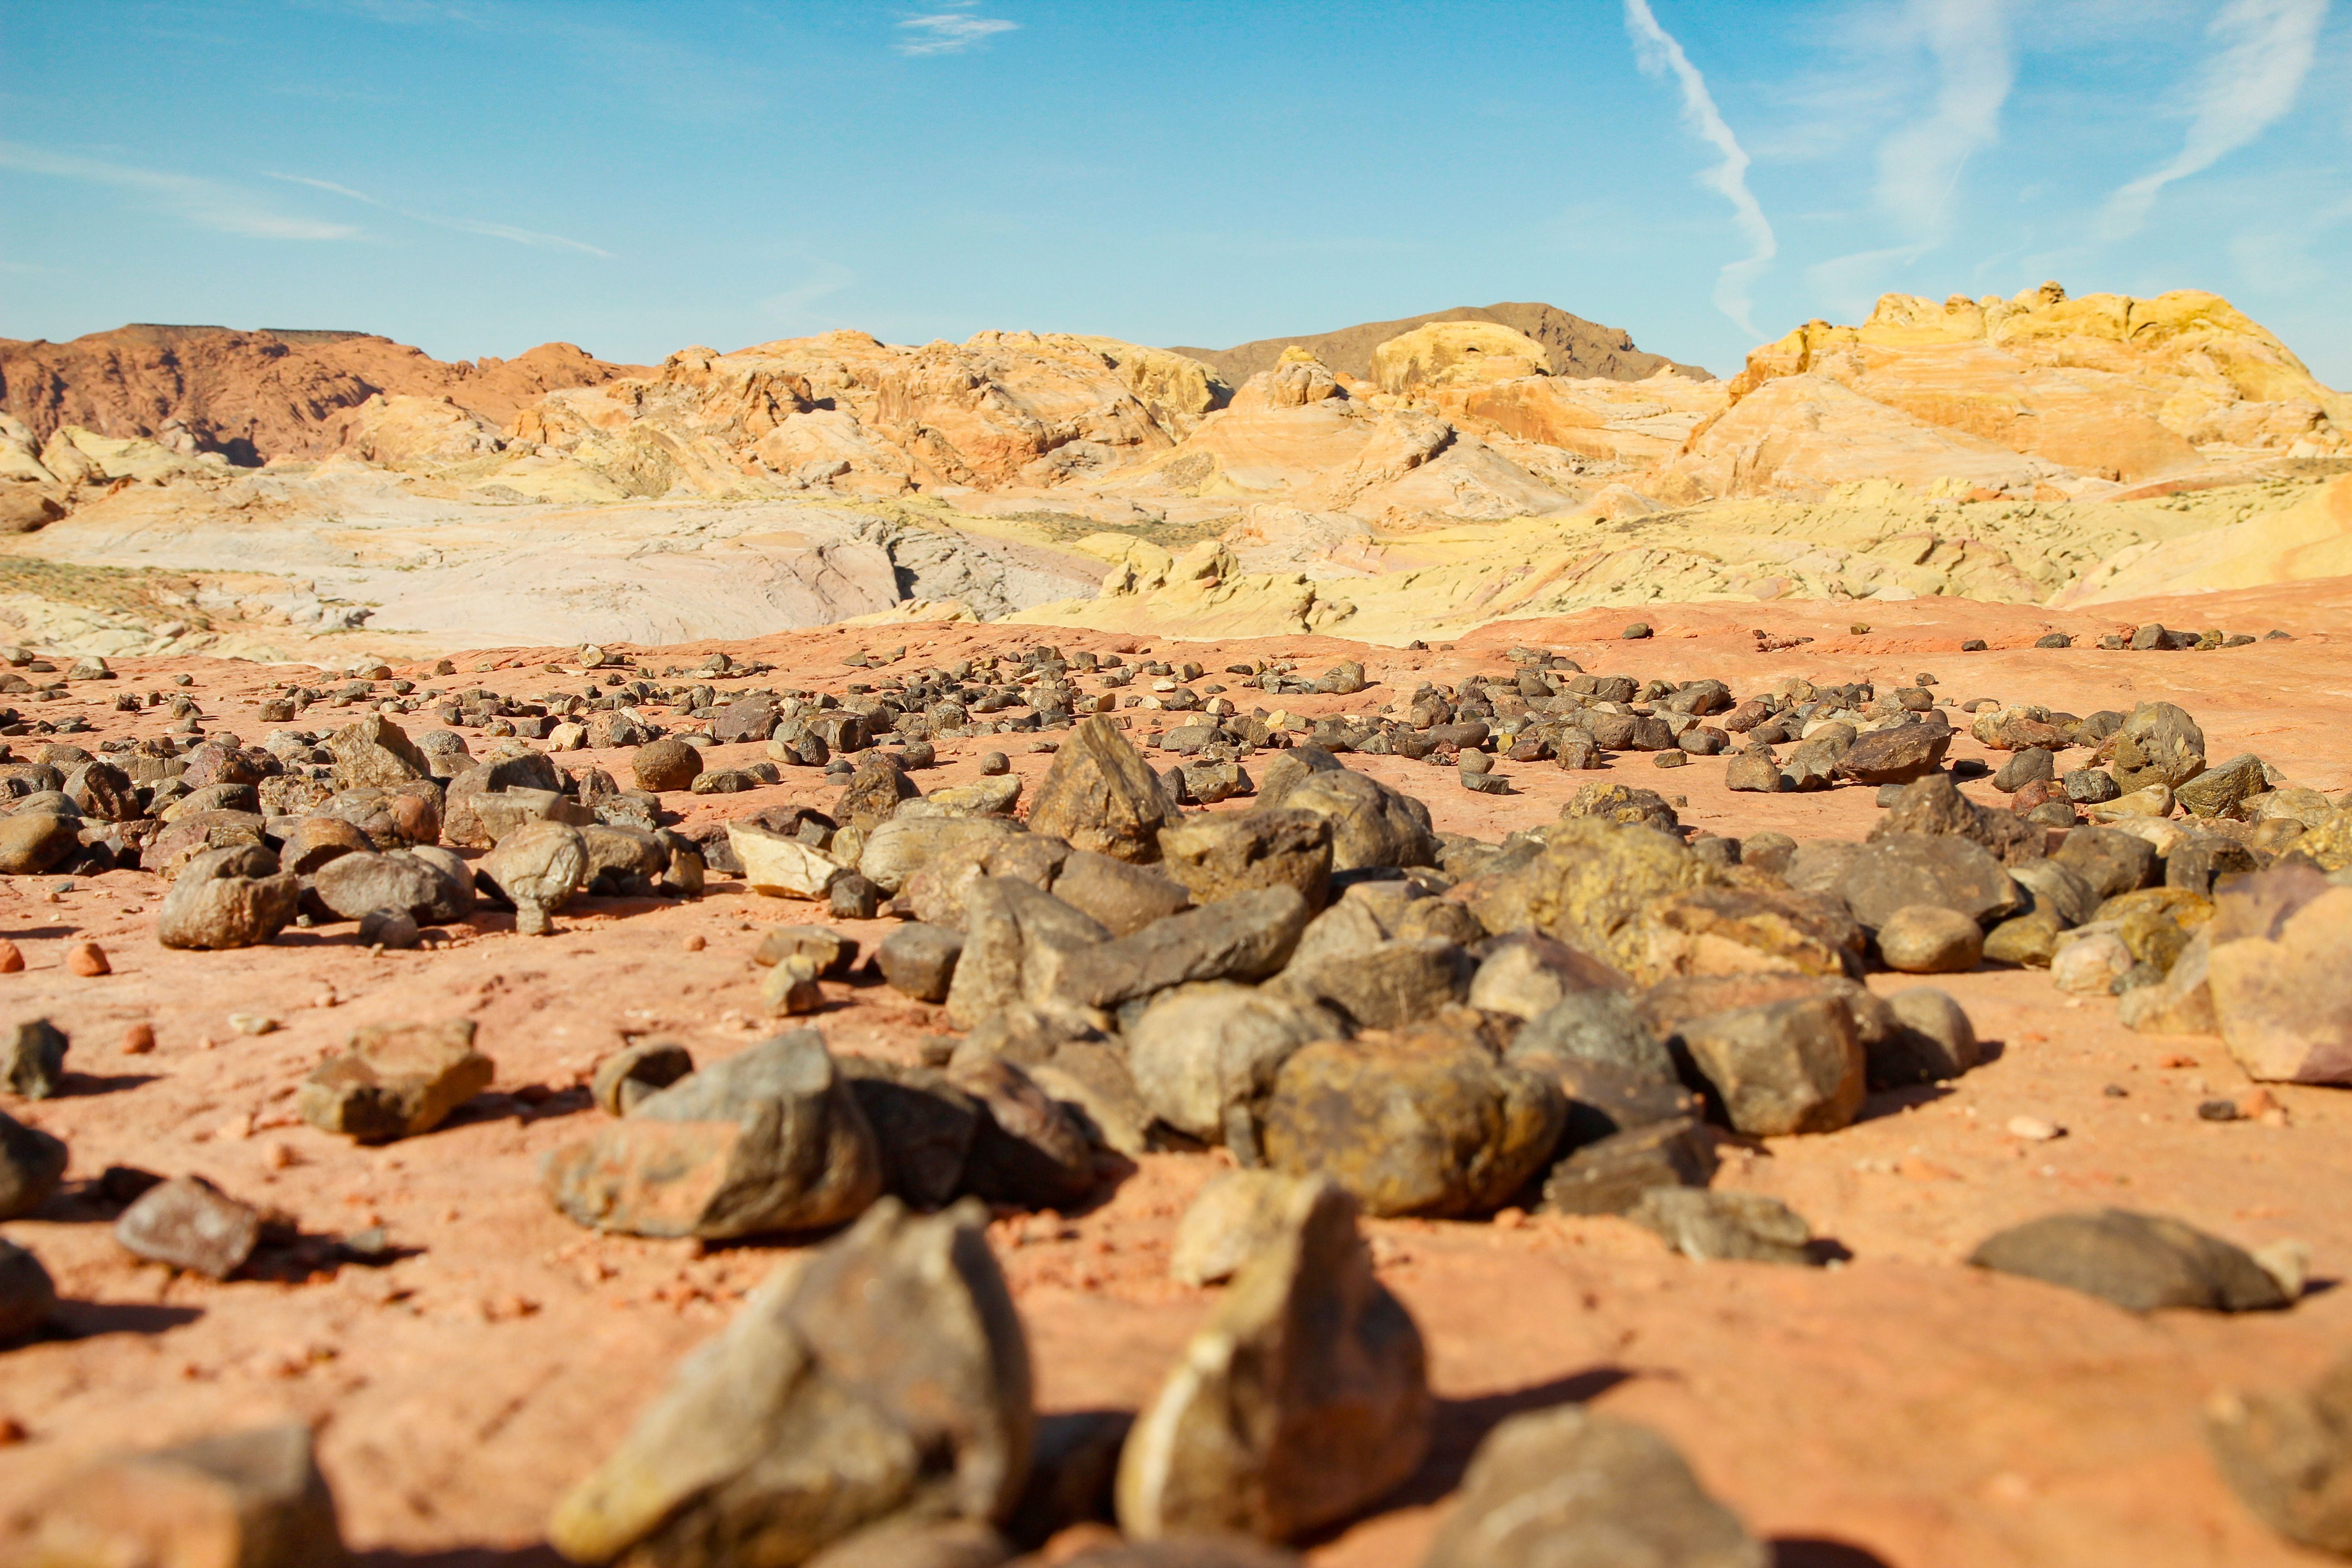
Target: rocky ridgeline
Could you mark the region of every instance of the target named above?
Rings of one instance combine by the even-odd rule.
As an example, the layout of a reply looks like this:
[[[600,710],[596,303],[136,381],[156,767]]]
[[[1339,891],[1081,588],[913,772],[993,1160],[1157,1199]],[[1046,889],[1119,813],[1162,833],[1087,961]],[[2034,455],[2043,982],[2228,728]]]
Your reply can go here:
[[[1963,710],[2012,806],[1985,807],[1956,788],[1951,708],[1928,677],[1895,689],[1593,677],[1554,653],[1514,648],[1509,669],[1307,723],[1257,699],[1369,692],[1362,666],[1172,665],[1045,649],[914,673],[860,653],[841,691],[735,689],[729,661],[657,675],[583,649],[583,688],[520,701],[362,673],[335,691],[289,687],[264,704],[265,722],[325,704],[370,710],[326,736],[283,729],[250,748],[188,712],[180,737],[14,764],[0,851],[15,874],[136,862],[170,879],[158,939],[194,950],[262,944],[298,921],[404,945],[486,900],[544,932],[579,899],[696,898],[714,872],[812,911],[759,943],[773,1016],[814,1013],[823,978],[869,977],[943,1009],[959,1034],[919,1065],[833,1054],[818,1029],[793,1027],[719,1062],[648,1040],[603,1062],[591,1088],[605,1117],[544,1160],[548,1200],[584,1227],[715,1242],[838,1233],[791,1257],[552,1516],[550,1541],[581,1563],[995,1563],[1076,1520],[1114,1517],[1129,1540],[1076,1562],[1248,1564],[1376,1504],[1421,1467],[1433,1415],[1419,1330],[1370,1269],[1356,1215],[1479,1218],[1507,1211],[1625,1215],[1686,1256],[1818,1267],[1841,1250],[1780,1203],[1711,1187],[1720,1139],[1833,1135],[1878,1091],[1948,1082],[1983,1055],[1966,1010],[1932,985],[1876,994],[1863,976],[2043,964],[2063,991],[2113,995],[2136,1028],[2217,1033],[2257,1079],[2352,1080],[2352,812],[2246,756],[2212,761],[2194,719],[2165,702],[2089,717],[1971,700]],[[1178,1229],[1174,1276],[1229,1285],[1155,1400],[1132,1421],[1046,1437],[1031,1408],[1027,1345],[981,1229],[988,1212],[1082,1205],[1145,1152],[1219,1147],[1241,1167],[1206,1187]],[[1767,1552],[1654,1434],[1568,1408],[1507,1420],[1482,1446],[1430,1564],[1600,1561],[1759,1565]],[[1631,749],[1670,765],[1720,753],[1735,790],[1870,790],[1885,811],[1861,842],[1689,834],[1658,792],[1596,779],[1554,819],[1488,842],[1436,832],[1422,800],[1344,764],[1349,752],[1412,757],[1481,793],[1509,794],[1502,764],[1583,767]],[[2052,1215],[1986,1238],[1970,1262],[2088,1292],[2129,1309],[2284,1310],[2301,1293],[2306,1261],[2292,1245],[2254,1254],[2165,1216],[2110,1210]],[[103,1466],[58,1499],[42,1529],[76,1562],[126,1528],[110,1500],[153,1494],[240,1534],[236,1561],[279,1563],[335,1533],[303,1436],[273,1430]],[[299,1086],[304,1120],[362,1142],[425,1135],[494,1076],[466,1022],[364,1029]],[[2305,1399],[2246,1394],[2215,1407],[2212,1440],[2233,1485],[2289,1535],[2343,1549],[2341,1377]],[[108,1172],[119,1243],[141,1258],[225,1278],[274,1247],[381,1254],[381,1234],[324,1241],[203,1181]],[[1032,732],[1055,760],[1030,800],[997,755],[974,784],[921,791],[934,741]],[[790,771],[840,780],[833,810],[773,806],[682,834],[676,797],[743,791]],[[0,1117],[0,1219],[40,1205],[66,1167],[58,1140]],[[31,1099],[57,1091],[70,1042],[38,1021],[0,1045],[0,1089]],[[37,1331],[55,1293],[37,1258],[0,1249],[0,1338]],[[628,783],[556,757],[589,744],[632,747]],[[873,954],[824,921],[895,917]],[[709,767],[709,748],[764,742],[768,761]],[[443,724],[412,741],[394,715],[424,710]]]

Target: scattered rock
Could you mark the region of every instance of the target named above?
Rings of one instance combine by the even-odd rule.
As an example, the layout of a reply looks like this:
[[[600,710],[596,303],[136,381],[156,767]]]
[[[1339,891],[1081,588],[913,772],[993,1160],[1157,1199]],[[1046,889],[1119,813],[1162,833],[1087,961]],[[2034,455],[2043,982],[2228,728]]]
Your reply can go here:
[[[1870,1089],[1885,1089],[1949,1081],[1974,1068],[1981,1060],[1980,1047],[1967,1012],[1947,992],[1921,985],[1895,993],[1885,999],[1896,1025],[1882,1041],[1867,1051],[1867,1077]]]
[[[754,963],[771,967],[793,955],[807,960],[816,975],[839,979],[846,974],[858,955],[858,941],[825,927],[811,925],[788,925],[770,928],[762,936],[752,955]]]
[[[27,1126],[0,1112],[0,1220],[14,1219],[32,1213],[56,1190],[68,1165],[68,1151],[64,1142],[41,1130]]]
[[[1096,1185],[1091,1147],[1082,1129],[1017,1065],[1000,1057],[950,1064],[949,1084],[978,1103],[982,1112],[966,1160],[963,1184],[966,1191],[989,1201],[1032,1208],[1067,1207],[1086,1196]]]
[[[1740,1008],[1685,1022],[1678,1032],[1698,1069],[1719,1094],[1731,1126],[1754,1137],[1833,1131],[1850,1123],[1859,1110],[1865,1091],[1865,1058],[1850,1010],[1834,999],[1818,995]]]
[[[1956,911],[1980,924],[2015,912],[2023,902],[2016,885],[1992,854],[1972,839],[1943,834],[1895,833],[1874,836],[1851,859],[1839,887],[1857,922],[1876,931],[1899,910],[1917,904]]]
[[[2138,703],[2113,738],[2113,773],[2118,784],[2127,794],[2158,784],[2175,790],[2206,770],[2205,736],[2187,711],[2171,703],[2158,701]]]
[[[544,819],[525,824],[500,838],[496,847],[477,864],[476,877],[515,908],[517,933],[524,935],[548,935],[554,930],[551,918],[586,881],[588,863],[587,847],[580,830],[567,824]]]
[[[1255,981],[1276,972],[1288,959],[1308,921],[1306,901],[1293,887],[1283,885],[1238,893],[1206,906],[1166,917],[1131,935],[1106,942],[1041,950],[1039,974],[1046,994],[1079,1006],[1108,1007],[1187,982],[1233,978]]]
[[[1876,939],[1879,955],[1887,967],[1903,973],[1924,974],[1962,973],[1974,969],[1984,954],[1985,932],[1974,918],[1957,910],[1932,905],[1908,905],[1895,910],[1879,928]]]
[[[1550,1078],[1495,1058],[1484,1045],[1439,1026],[1407,1035],[1308,1044],[1282,1063],[1264,1113],[1263,1148],[1269,1165],[1296,1175],[1326,1174],[1377,1215],[1418,1215],[1438,1217],[1489,1212],[1509,1201],[1552,1158],[1567,1119],[1566,1100]]]
[[[32,1335],[48,1320],[58,1301],[53,1279],[33,1252],[5,1238],[0,1238],[0,1349]],[[5,1171],[0,1171],[0,1180],[5,1180]]]
[[[1211,813],[1163,827],[1158,837],[1163,868],[1188,889],[1195,902],[1206,904],[1244,892],[1276,886],[1288,886],[1301,894],[1310,913],[1321,910],[1328,898],[1332,863],[1332,827],[1328,817],[1292,806],[1238,813]]]
[[[861,1214],[881,1191],[881,1163],[872,1129],[814,1030],[802,1030],[762,1042],[640,1100],[629,1116],[550,1152],[541,1165],[545,1184],[557,1207],[578,1223],[602,1230],[648,1236],[692,1236],[711,1239],[836,1226]]]
[[[2218,894],[2210,928],[2210,1000],[2221,1034],[2239,1064],[2256,1079],[2318,1083],[2352,1082],[2352,991],[2343,981],[2352,970],[2352,888],[2336,886],[2311,868],[2288,864],[2255,876],[2239,879]]]
[[[642,745],[631,756],[631,770],[636,787],[657,794],[689,789],[704,767],[699,750],[678,740],[666,737]]]
[[[1839,775],[1866,785],[1906,784],[1940,769],[1953,736],[1951,730],[1940,724],[1901,723],[1859,735],[1838,760],[1833,770]]]
[[[695,1068],[690,1056],[685,1047],[670,1042],[639,1041],[606,1058],[597,1065],[591,1080],[591,1092],[598,1107],[612,1116],[626,1116],[643,1100],[688,1076]]]
[[[1454,1511],[1438,1532],[1422,1568],[1766,1568],[1773,1555],[1729,1510],[1706,1493],[1675,1447],[1651,1430],[1572,1405],[1509,1416],[1486,1436],[1472,1458]]]
[[[2339,1556],[2352,1556],[2352,1362],[2340,1361],[2307,1389],[2294,1391],[2222,1391],[2205,1408],[2205,1436],[2220,1469],[2233,1491],[2254,1514],[2293,1542]]]
[[[186,863],[164,896],[157,919],[157,939],[163,946],[178,949],[224,950],[267,943],[297,916],[301,894],[300,879],[279,871],[276,858],[256,844],[205,850]]]
[[[431,769],[425,757],[396,722],[383,714],[373,714],[333,733],[326,743],[333,757],[333,781],[338,790],[360,787],[392,788],[410,781],[430,777]]]
[[[1228,1280],[1254,1258],[1282,1241],[1299,1179],[1264,1170],[1238,1170],[1221,1173],[1204,1184],[1181,1217],[1171,1249],[1170,1275],[1180,1283],[1198,1287]]]
[[[148,1190],[121,1214],[112,1231],[118,1243],[139,1257],[222,1280],[246,1263],[259,1240],[263,1216],[253,1207],[228,1196],[201,1176],[186,1175],[161,1183]]]
[[[1626,1216],[1659,1235],[1668,1245],[1696,1261],[1738,1260],[1813,1267],[1818,1261],[1807,1248],[1812,1235],[1806,1220],[1776,1199],[1759,1194],[1715,1191],[1693,1186],[1660,1185],[1646,1190]]]
[[[886,1517],[993,1522],[1008,1518],[1025,1481],[1034,1427],[1028,1351],[1017,1314],[982,1232],[987,1215],[976,1203],[923,1218],[885,1197],[844,1236],[777,1268],[719,1334],[680,1363],[666,1389],[596,1471],[558,1503],[547,1525],[548,1541],[575,1563],[634,1561],[706,1568],[741,1563],[794,1563]]]
[[[764,896],[819,900],[827,898],[831,886],[848,870],[842,863],[802,839],[741,821],[728,824],[725,837],[740,864],[751,890]]]
[[[874,1131],[884,1161],[886,1190],[919,1211],[942,1208],[962,1190],[968,1159],[983,1121],[990,1115],[980,1101],[953,1084],[947,1074],[932,1068],[905,1065],[854,1056],[835,1058]]]
[[[1543,1206],[1552,1212],[1579,1215],[1624,1214],[1652,1190],[1670,1186],[1705,1187],[1718,1167],[1713,1140],[1696,1117],[1681,1116],[1612,1133],[1574,1150],[1553,1168],[1543,1188]]]
[[[440,1124],[457,1106],[488,1089],[496,1073],[492,1059],[472,1047],[477,1026],[472,1019],[460,1017],[425,1024],[364,1026],[354,1033],[345,1052],[326,1059],[305,1079],[297,1100],[297,1112],[311,1126],[368,1144],[419,1135]]]
[[[2181,1307],[2231,1312],[2285,1307],[2290,1298],[2246,1251],[2172,1218],[2117,1209],[2051,1215],[1996,1234],[1978,1246],[1968,1260],[1979,1268],[2035,1279],[2101,1298],[2132,1311]]]
[[[1422,1338],[1409,1313],[1374,1276],[1356,1226],[1354,1201],[1332,1182],[1308,1179],[1287,1193],[1280,1237],[1244,1267],[1162,1388],[1139,1417],[1121,1454],[1117,1484],[1117,1516],[1129,1535],[1148,1540],[1191,1531],[1228,1530],[1274,1541],[1291,1539],[1349,1516],[1385,1495],[1416,1470],[1429,1445],[1433,1417]]]
[[[1337,1037],[1342,1031],[1336,1016],[1262,989],[1222,981],[1176,986],[1160,993],[1127,1030],[1127,1060],[1138,1091],[1153,1114],[1181,1132],[1209,1142],[1229,1142],[1252,1160],[1258,1154],[1255,1123],[1236,1121],[1272,1090],[1277,1071],[1293,1051],[1312,1041]]]
[[[1173,814],[1156,775],[1125,736],[1099,714],[1080,721],[1062,745],[1031,804],[1030,831],[1058,837],[1077,847],[1137,864],[1159,858],[1158,833]]]
[[[0,1047],[0,1089],[32,1100],[55,1096],[62,1089],[65,1058],[70,1044],[68,1037],[44,1017],[16,1024]]]
[[[962,932],[942,926],[907,921],[882,940],[875,959],[887,983],[902,994],[926,1002],[940,1003],[947,998],[965,941]]]
[[[172,1447],[104,1461],[67,1479],[44,1500],[32,1530],[31,1561],[46,1564],[234,1564],[237,1568],[310,1568],[346,1562],[334,1499],[314,1459],[310,1430],[297,1421],[283,1425],[203,1438]]]

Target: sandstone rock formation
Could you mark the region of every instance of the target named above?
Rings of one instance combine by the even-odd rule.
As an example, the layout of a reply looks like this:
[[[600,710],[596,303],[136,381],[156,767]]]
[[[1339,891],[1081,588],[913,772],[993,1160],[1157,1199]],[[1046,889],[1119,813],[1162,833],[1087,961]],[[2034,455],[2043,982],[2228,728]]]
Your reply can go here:
[[[1208,364],[1234,386],[1275,365],[1285,350],[1294,345],[1344,374],[1364,381],[1373,380],[1372,355],[1376,346],[1433,322],[1489,321],[1525,335],[1544,346],[1549,372],[1555,376],[1639,381],[1667,372],[1698,382],[1712,379],[1706,370],[1639,350],[1629,332],[1592,322],[1545,303],[1506,303],[1479,308],[1465,307],[1400,320],[1365,323],[1318,334],[1263,339],[1223,350],[1178,347],[1173,351]]]

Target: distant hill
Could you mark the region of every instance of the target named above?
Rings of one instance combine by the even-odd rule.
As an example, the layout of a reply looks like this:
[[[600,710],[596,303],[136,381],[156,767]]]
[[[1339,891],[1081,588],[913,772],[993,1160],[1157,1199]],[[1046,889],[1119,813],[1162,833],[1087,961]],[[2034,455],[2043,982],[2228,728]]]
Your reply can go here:
[[[334,416],[380,393],[445,396],[502,427],[551,390],[601,384],[646,368],[602,363],[570,343],[543,344],[510,360],[442,362],[381,336],[348,331],[269,328],[247,332],[218,326],[139,323],[61,342],[0,340],[0,410],[26,422],[37,443],[68,424],[108,437],[156,438],[186,449],[220,452],[237,464],[255,465],[273,457],[320,456],[334,447]]]
[[[1307,348],[1330,368],[1361,379],[1371,379],[1371,351],[1381,342],[1427,323],[1463,321],[1486,321],[1507,326],[1542,343],[1549,353],[1551,372],[1557,375],[1634,381],[1645,379],[1664,367],[1696,380],[1716,379],[1705,367],[1683,363],[1639,349],[1626,331],[1592,322],[1548,304],[1503,302],[1485,307],[1463,307],[1396,321],[1363,323],[1321,333],[1266,338],[1223,350],[1176,346],[1172,351],[1205,362],[1235,386],[1250,375],[1273,367],[1284,349],[1294,344]]]

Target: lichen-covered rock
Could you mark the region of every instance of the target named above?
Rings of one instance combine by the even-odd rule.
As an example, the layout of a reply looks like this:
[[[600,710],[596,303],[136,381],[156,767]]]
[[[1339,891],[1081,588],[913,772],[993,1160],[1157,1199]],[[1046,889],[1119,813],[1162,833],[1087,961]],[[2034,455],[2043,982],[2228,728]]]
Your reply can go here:
[[[1552,826],[1540,856],[1518,869],[1488,874],[1465,885],[1461,895],[1486,930],[1498,933],[1534,930],[1607,959],[1630,974],[1642,967],[1648,943],[1639,921],[1653,900],[1706,886],[1711,879],[1707,868],[1676,839],[1652,827],[1612,824],[1597,818],[1574,818]]]
[[[2205,736],[2187,711],[2167,701],[2138,703],[2113,739],[2113,773],[2117,783],[2126,794],[2157,784],[2178,790],[2206,769]]]

